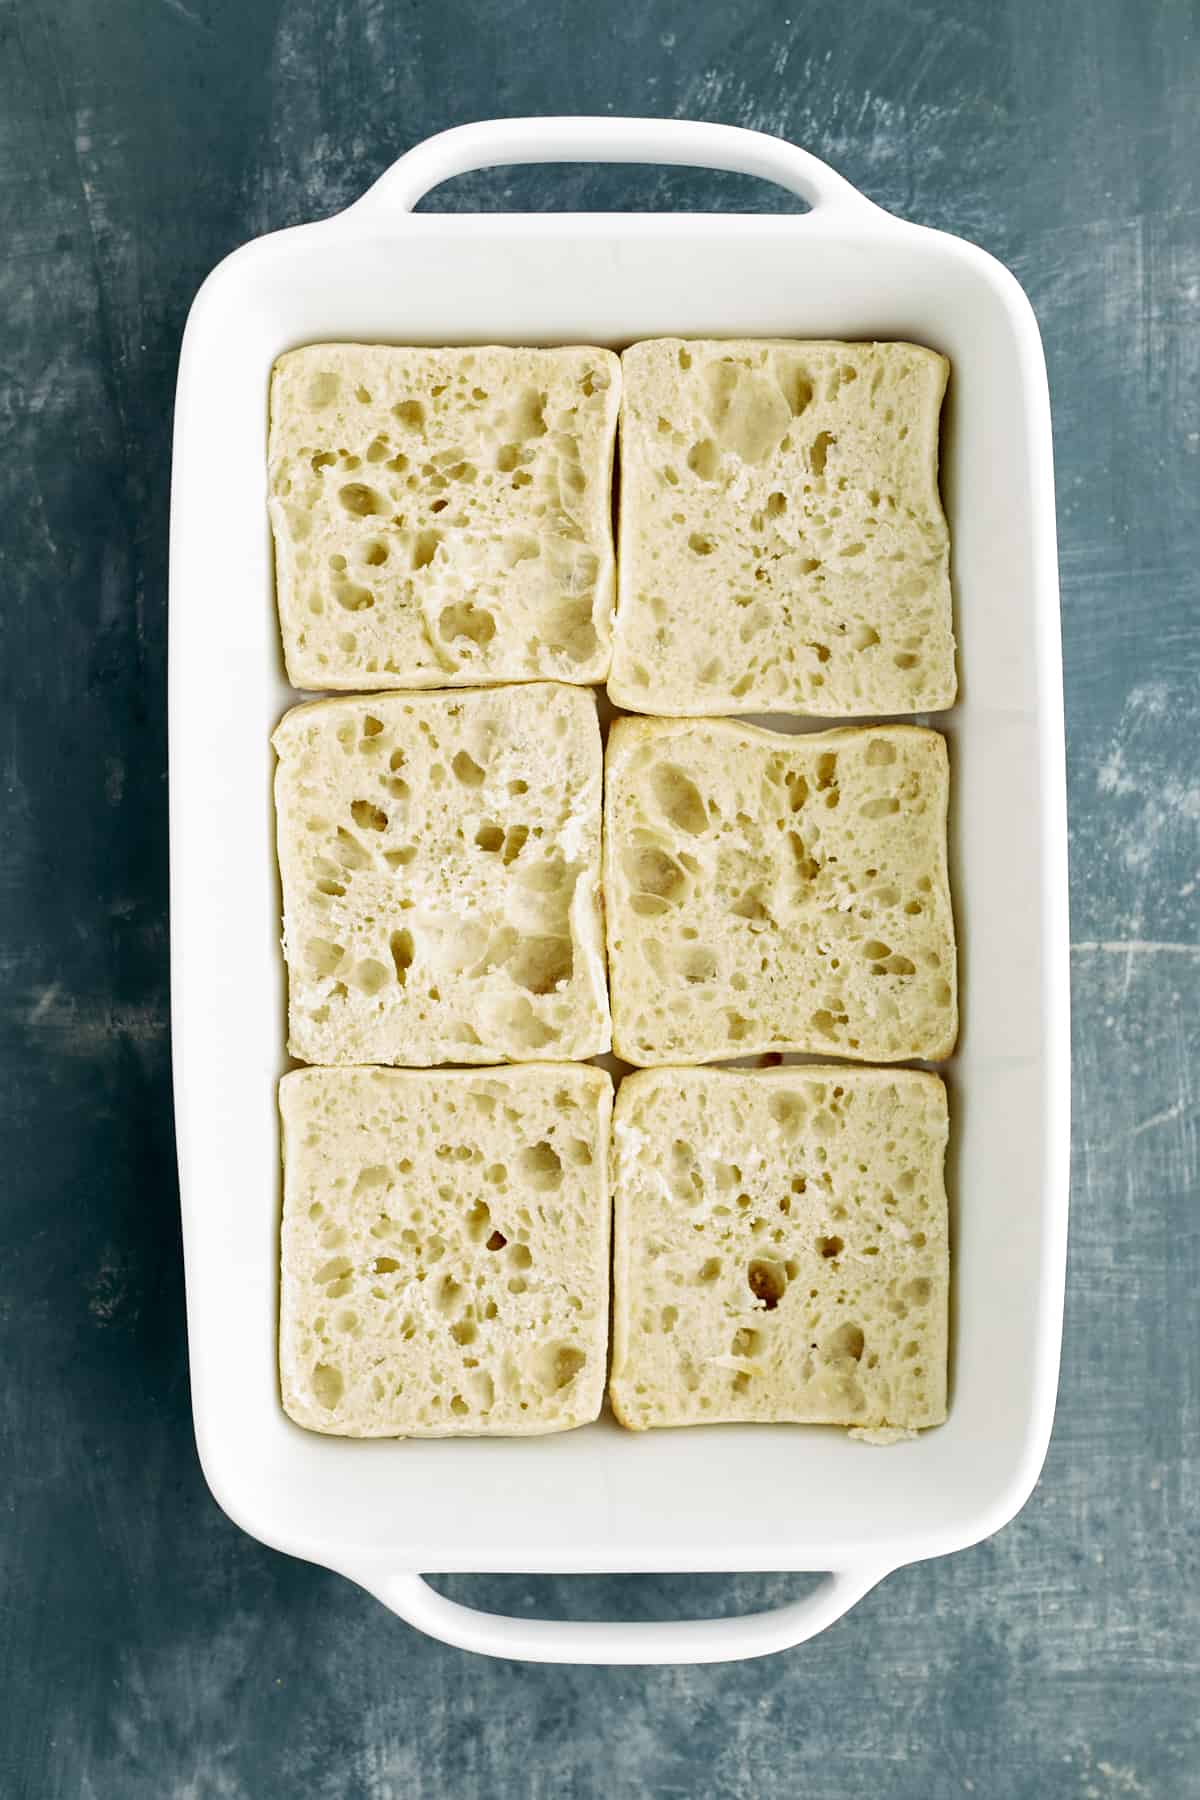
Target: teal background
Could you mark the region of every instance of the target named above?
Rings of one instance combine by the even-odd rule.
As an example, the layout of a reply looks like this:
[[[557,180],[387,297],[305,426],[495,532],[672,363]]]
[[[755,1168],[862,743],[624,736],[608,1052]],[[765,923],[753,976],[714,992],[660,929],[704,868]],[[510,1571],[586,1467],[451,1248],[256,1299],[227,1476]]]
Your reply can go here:
[[[1198,1188],[1200,567],[1200,11],[1177,0],[694,1],[691,6],[407,0],[3,0],[0,4],[0,1727],[0,1794],[80,1800],[583,1796],[933,1800],[1160,1800],[1200,1796],[1200,1380]],[[1061,1404],[1042,1483],[1017,1523],[974,1551],[897,1574],[810,1647],[750,1666],[618,1672],[487,1663],[419,1638],[343,1579],[271,1554],[227,1523],[204,1488],[191,1438],[170,1091],[164,681],[170,432],[176,359],[188,302],[211,265],[250,236],[337,210],[414,141],[470,117],[556,110],[684,115],[761,128],[806,144],[887,208],[977,241],[1013,267],[1031,295],[1045,335],[1055,416],[1071,811],[1075,1090],[1072,1235]],[[438,196],[446,207],[776,207],[787,198],[751,181],[698,173],[570,168],[472,176]],[[768,1604],[804,1586],[782,1577],[579,1580],[454,1578],[456,1597],[545,1616],[676,1616]],[[751,1433],[746,1438],[744,1535],[758,1503]]]

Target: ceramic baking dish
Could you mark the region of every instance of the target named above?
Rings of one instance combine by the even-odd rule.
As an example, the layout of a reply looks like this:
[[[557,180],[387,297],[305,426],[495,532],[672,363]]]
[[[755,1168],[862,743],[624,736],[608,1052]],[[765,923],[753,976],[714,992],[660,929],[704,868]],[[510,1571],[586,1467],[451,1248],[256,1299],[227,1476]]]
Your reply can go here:
[[[699,123],[580,118],[500,121],[460,128],[420,144],[339,217],[262,237],[224,260],[195,299],[182,350],[175,428],[170,586],[170,753],[173,1052],[194,1412],[199,1453],[213,1494],[232,1518],[265,1543],[345,1573],[421,1629],[464,1647],[517,1658],[604,1663],[717,1661],[795,1645],[826,1627],[893,1568],[969,1546],[1015,1515],[1037,1479],[1051,1427],[1060,1339],[1068,1184],[1068,938],[1063,724],[1050,423],[1044,362],[1033,312],[1013,276],[975,246],[893,218],[804,150],[759,134]],[[280,352],[313,340],[611,345],[662,335],[908,338],[946,352],[953,364],[942,474],[952,532],[961,697],[937,723],[950,736],[953,776],[952,860],[961,948],[963,1029],[952,1066],[953,1402],[946,1426],[884,1451],[823,1428],[725,1426],[627,1435],[610,1421],[536,1440],[354,1442],[308,1434],[287,1421],[278,1402],[276,1335],[280,1182],[275,1085],[285,1065],[279,893],[274,860],[269,730],[295,697],[284,681],[273,602],[265,459],[269,369]],[[739,170],[776,182],[809,203],[805,215],[414,215],[416,202],[446,177],[488,165],[586,160],[684,164]],[[435,1593],[419,1571],[826,1571],[827,1579],[799,1602],[756,1616],[669,1624],[555,1623],[478,1614]]]

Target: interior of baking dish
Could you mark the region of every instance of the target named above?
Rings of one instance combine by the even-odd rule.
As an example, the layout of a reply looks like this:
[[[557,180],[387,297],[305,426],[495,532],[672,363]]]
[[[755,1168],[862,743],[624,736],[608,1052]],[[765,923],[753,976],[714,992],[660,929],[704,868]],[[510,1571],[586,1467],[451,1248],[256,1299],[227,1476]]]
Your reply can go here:
[[[557,1570],[841,1567],[854,1560],[903,1561],[975,1541],[1019,1507],[1040,1463],[1052,1402],[1061,1208],[1062,1061],[1059,725],[1052,505],[1041,355],[1024,296],[999,266],[955,240],[889,221],[866,205],[863,221],[810,218],[348,216],[251,244],[210,277],[188,326],[177,418],[172,574],[172,888],[175,1056],[195,1418],[207,1478],[226,1510],[261,1539],[336,1567]],[[954,710],[927,720],[948,736],[952,766],[951,869],[959,941],[962,1030],[951,1064],[952,1399],[949,1423],[917,1440],[875,1452],[832,1429],[761,1426],[627,1434],[609,1420],[546,1439],[357,1442],[308,1434],[285,1419],[277,1396],[276,1323],[280,1173],[275,1088],[286,1062],[269,734],[296,694],[284,681],[272,592],[265,454],[269,371],[280,352],[311,341],[624,345],[663,336],[906,339],[944,352],[954,370],[943,423],[942,488],[951,530],[960,695]]]

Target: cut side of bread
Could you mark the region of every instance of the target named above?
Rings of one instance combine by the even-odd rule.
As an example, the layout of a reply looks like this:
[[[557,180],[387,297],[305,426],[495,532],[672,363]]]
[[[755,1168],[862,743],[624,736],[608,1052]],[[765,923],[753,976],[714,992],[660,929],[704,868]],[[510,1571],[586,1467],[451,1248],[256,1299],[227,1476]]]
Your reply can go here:
[[[633,1074],[620,1085],[614,1119],[614,1334],[610,1396],[619,1421],[631,1429],[738,1421],[824,1423],[895,1433],[940,1424],[946,1417],[949,1259],[944,1168],[948,1124],[945,1086],[932,1074],[812,1065],[758,1073],[673,1069]]]
[[[311,1069],[286,1075],[280,1085],[284,1164],[280,1353],[282,1399],[289,1417],[311,1430],[356,1437],[534,1434],[566,1429],[596,1418],[603,1395],[607,1347],[609,1226],[608,1154],[612,1091],[608,1075],[594,1068],[536,1065],[518,1070],[438,1072]]]
[[[609,691],[616,704],[634,711],[674,715],[779,712],[848,716],[912,713],[949,707],[956,691],[947,527],[938,490],[939,415],[949,367],[943,356],[909,343],[665,340],[637,343],[623,355],[618,616]]]
[[[309,703],[287,713],[272,738],[278,757],[275,786],[292,1056],[317,1064],[411,1064],[587,1059],[610,1048],[600,892],[601,748],[595,696],[581,689],[554,683],[456,693],[346,698]]]
[[[606,762],[605,889],[614,1035],[617,1054],[634,1064],[695,1063],[770,1051],[797,1051],[884,1062],[949,1056],[957,1034],[955,939],[947,872],[948,762],[941,735],[911,726],[852,727],[796,737],[728,721],[619,719],[610,730]]]
[[[602,349],[430,349],[322,343],[281,356],[272,377],[269,470],[279,612],[289,679],[297,688],[342,689],[442,687],[550,677],[581,684],[602,681],[609,667],[614,587],[610,486],[621,374],[617,357]]]

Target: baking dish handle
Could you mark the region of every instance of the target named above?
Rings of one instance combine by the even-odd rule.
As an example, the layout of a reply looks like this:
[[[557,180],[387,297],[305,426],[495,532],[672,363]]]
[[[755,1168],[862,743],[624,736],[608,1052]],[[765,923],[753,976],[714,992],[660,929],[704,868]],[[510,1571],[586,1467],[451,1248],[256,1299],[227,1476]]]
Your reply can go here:
[[[745,1659],[798,1646],[833,1624],[891,1571],[888,1567],[830,1573],[812,1593],[773,1610],[720,1619],[659,1622],[579,1622],[516,1618],[474,1609],[440,1595],[420,1574],[404,1573],[380,1577],[351,1576],[404,1620],[430,1636],[464,1650],[518,1661],[606,1666],[627,1665],[703,1664]]]
[[[805,200],[813,210],[868,211],[876,222],[891,218],[816,156],[780,138],[739,127],[689,120],[569,116],[498,119],[457,126],[424,140],[393,164],[348,211],[378,210],[411,212],[424,195],[447,179],[479,169],[526,163],[603,162],[680,165],[740,172],[773,182]]]

